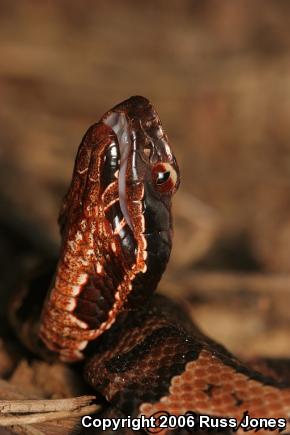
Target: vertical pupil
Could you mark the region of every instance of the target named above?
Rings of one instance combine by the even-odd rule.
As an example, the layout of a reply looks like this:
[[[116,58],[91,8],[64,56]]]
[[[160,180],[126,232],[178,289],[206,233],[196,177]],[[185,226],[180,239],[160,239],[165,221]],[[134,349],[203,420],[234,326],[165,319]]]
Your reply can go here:
[[[170,171],[165,171],[167,172],[158,172],[156,182],[158,185],[162,184],[168,180],[170,176]]]

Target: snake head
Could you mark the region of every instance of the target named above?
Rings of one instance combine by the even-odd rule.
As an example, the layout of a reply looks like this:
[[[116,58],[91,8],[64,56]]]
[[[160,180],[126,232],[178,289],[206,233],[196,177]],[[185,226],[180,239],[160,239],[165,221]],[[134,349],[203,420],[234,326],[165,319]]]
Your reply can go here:
[[[119,313],[129,308],[133,309],[148,300],[150,295],[155,289],[167,264],[171,252],[172,234],[171,199],[179,185],[179,169],[157,114],[147,99],[137,96],[125,101],[106,113],[101,120],[87,131],[78,150],[70,188],[64,200],[59,220],[62,234],[61,252],[54,280],[43,311],[41,326],[41,337],[49,348],[60,353],[63,359],[73,360],[78,359],[87,342],[98,337],[114,323]]]
[[[179,186],[180,178],[178,166],[159,118],[153,107],[145,97],[135,96],[119,104],[103,116],[102,122],[111,128],[115,133],[118,146],[117,151],[119,165],[118,170],[118,205],[115,209],[115,216],[119,216],[118,223],[119,227],[114,228],[116,234],[119,239],[123,254],[129,253],[137,271],[142,273],[134,278],[131,302],[136,296],[138,300],[154,290],[164,270],[170,255],[172,234],[171,199]],[[111,222],[114,227],[114,219],[111,218]]]

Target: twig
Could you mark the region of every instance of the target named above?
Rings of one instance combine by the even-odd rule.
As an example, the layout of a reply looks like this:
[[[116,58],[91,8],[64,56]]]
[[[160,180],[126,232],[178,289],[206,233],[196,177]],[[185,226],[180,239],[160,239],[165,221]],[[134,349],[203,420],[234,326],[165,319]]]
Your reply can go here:
[[[50,400],[52,399],[44,400],[35,400],[31,399],[21,400],[0,400],[0,418],[2,414],[24,413],[49,412],[70,411],[89,405],[95,398],[95,396],[78,396],[80,397],[62,399]]]
[[[41,423],[49,421],[66,419],[67,418],[72,418],[94,413],[100,409],[100,405],[90,405],[71,411],[50,412],[42,413],[37,413],[29,415],[17,415],[13,416],[9,415],[4,415],[0,416],[0,426],[8,426],[30,424],[34,424]]]

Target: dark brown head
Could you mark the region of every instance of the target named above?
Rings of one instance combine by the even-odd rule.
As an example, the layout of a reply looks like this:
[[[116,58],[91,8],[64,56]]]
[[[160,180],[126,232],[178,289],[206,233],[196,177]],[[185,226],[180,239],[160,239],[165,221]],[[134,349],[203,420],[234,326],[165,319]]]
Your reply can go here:
[[[123,253],[130,253],[130,264],[135,263],[137,273],[132,283],[132,290],[129,297],[129,301],[144,299],[154,290],[167,264],[171,250],[172,228],[171,205],[171,198],[178,188],[180,179],[178,166],[159,118],[153,107],[145,97],[135,96],[118,105],[103,116],[102,121],[112,129],[116,135],[117,143],[116,151],[118,156],[118,181],[119,203],[115,210],[119,216],[118,221],[125,223],[121,230],[117,232],[116,237],[120,243]],[[111,214],[110,222],[114,226],[115,215]]]

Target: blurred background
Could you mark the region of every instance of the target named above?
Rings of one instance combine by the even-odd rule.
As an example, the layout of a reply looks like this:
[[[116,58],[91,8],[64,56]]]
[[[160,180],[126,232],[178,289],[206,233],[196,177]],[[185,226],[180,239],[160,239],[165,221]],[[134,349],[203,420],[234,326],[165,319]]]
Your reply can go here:
[[[61,199],[69,184],[77,146],[87,128],[112,106],[132,95],[139,94],[148,97],[157,109],[181,167],[182,183],[175,201],[176,234],[174,251],[169,269],[160,287],[166,293],[186,300],[196,319],[204,330],[234,351],[247,356],[259,353],[284,356],[289,354],[290,214],[290,1],[213,0],[105,1],[45,1],[27,0],[20,2],[0,0],[0,11],[0,287],[2,316],[8,296],[16,287],[21,271],[36,259],[54,253],[59,243],[56,219]],[[6,319],[2,317],[0,333],[5,337]]]

